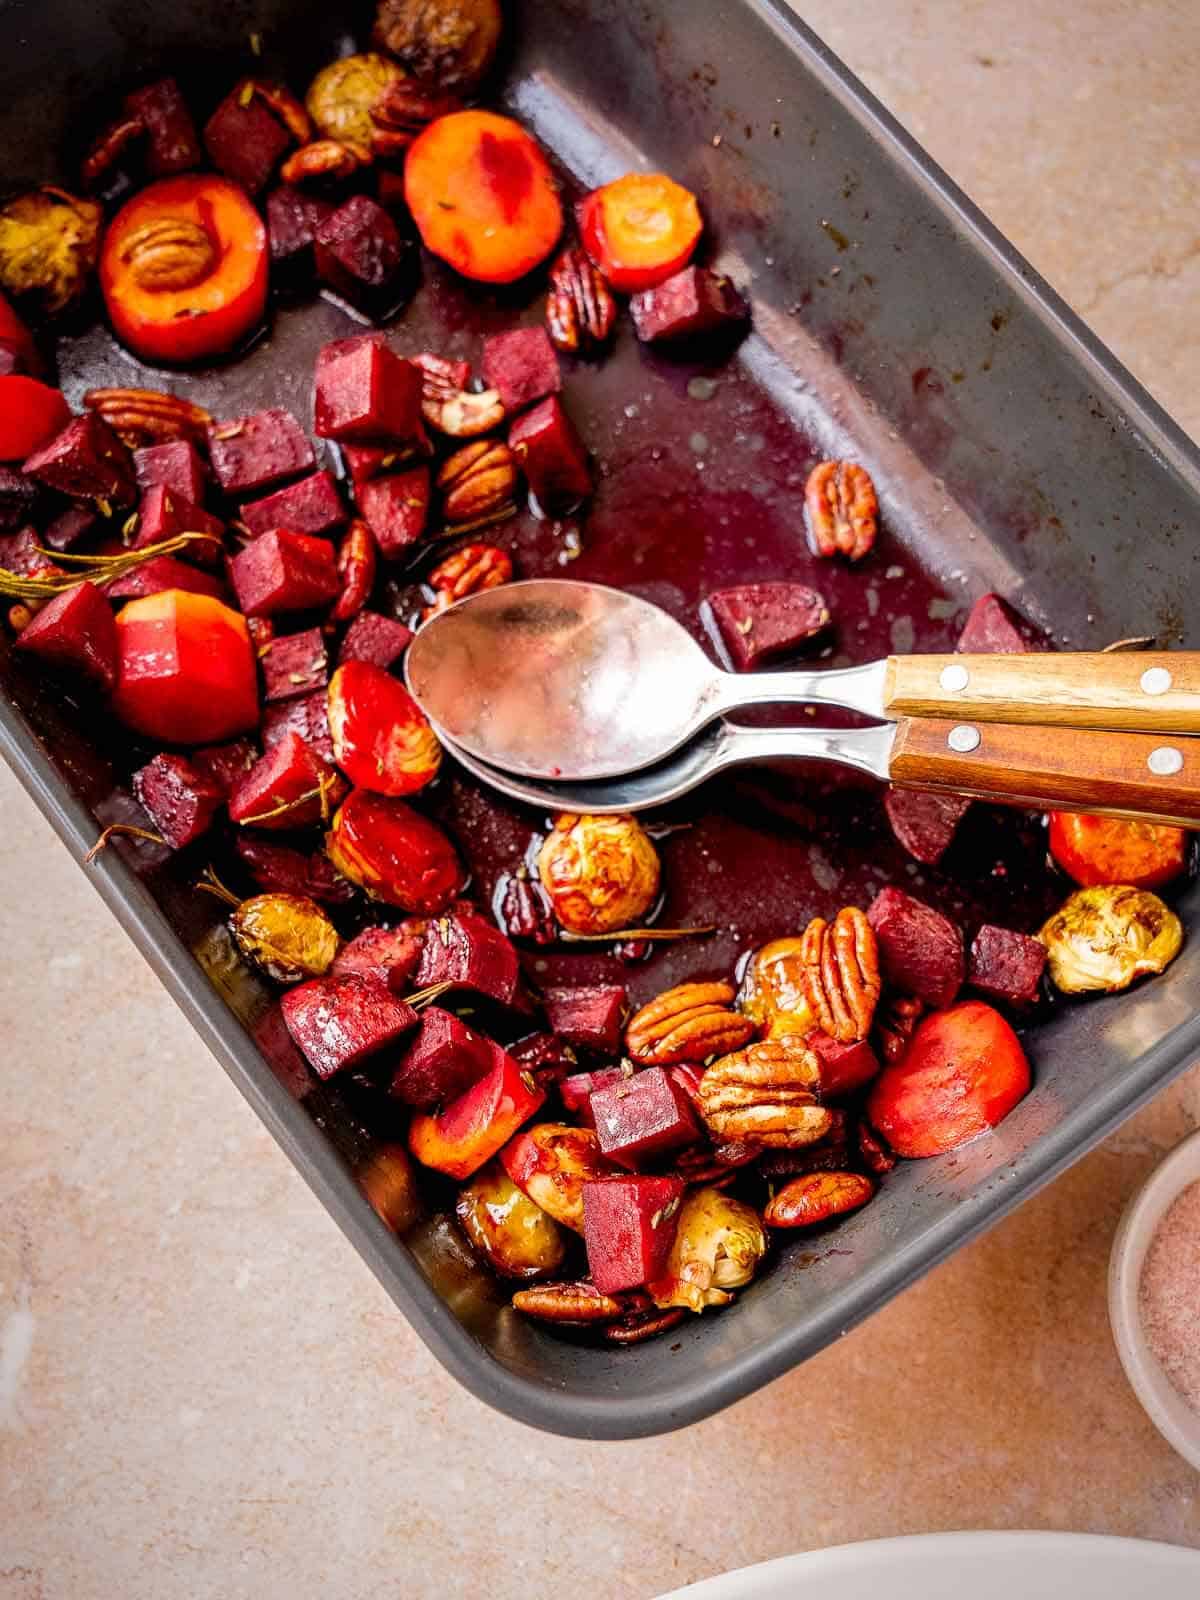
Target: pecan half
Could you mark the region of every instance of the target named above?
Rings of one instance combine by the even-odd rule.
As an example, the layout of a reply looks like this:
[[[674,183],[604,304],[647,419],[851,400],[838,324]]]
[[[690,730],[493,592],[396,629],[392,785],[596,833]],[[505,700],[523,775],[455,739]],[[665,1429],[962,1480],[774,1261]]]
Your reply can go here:
[[[527,939],[538,945],[555,942],[557,936],[557,928],[546,892],[538,881],[530,878],[527,869],[521,868],[516,873],[504,873],[498,881],[492,904],[502,929],[509,938]]]
[[[129,234],[120,253],[139,288],[156,291],[178,290],[191,287],[210,276],[216,264],[217,253],[209,234],[200,224],[183,217],[162,217],[147,222]]]
[[[683,1308],[672,1308],[663,1311],[653,1310],[627,1314],[618,1322],[611,1324],[603,1329],[603,1336],[606,1341],[620,1345],[631,1345],[643,1342],[675,1327],[682,1321],[687,1313]]]
[[[615,325],[617,306],[607,281],[586,252],[576,245],[563,251],[550,270],[551,287],[546,306],[546,320],[550,338],[557,348],[568,353],[589,353],[607,342]]]
[[[385,87],[369,114],[375,126],[371,139],[372,154],[385,159],[401,154],[428,123],[462,108],[462,102],[458,97],[431,89],[409,77],[393,80]]]
[[[795,1148],[813,1143],[828,1132],[834,1120],[829,1110],[818,1105],[815,1093],[820,1073],[820,1061],[799,1036],[786,1036],[780,1039],[755,1043],[712,1064],[702,1077],[698,1097],[699,1110],[710,1129],[721,1140],[748,1140],[771,1148]]]
[[[811,538],[817,555],[829,557],[839,553],[854,561],[866,555],[874,545],[877,532],[878,502],[872,479],[865,469],[852,461],[822,461],[810,473],[805,490],[805,506]]]
[[[924,1009],[924,1005],[919,999],[903,996],[891,996],[881,1009],[877,1017],[877,1032],[885,1062],[892,1063],[899,1061],[906,1051],[910,1040]]]
[[[361,164],[358,156],[350,147],[333,139],[320,139],[303,144],[284,161],[279,174],[284,182],[295,185],[321,180],[341,181],[353,175]]]
[[[625,1307],[621,1301],[598,1290],[593,1284],[581,1281],[544,1283],[517,1291],[511,1302],[515,1309],[539,1320],[561,1324],[578,1325],[614,1321],[625,1314]]]
[[[145,389],[100,388],[87,391],[83,398],[84,407],[97,412],[129,448],[185,437],[197,443],[205,440],[207,427],[213,420],[211,414],[199,406],[178,396]]]
[[[894,1169],[897,1159],[881,1136],[864,1120],[860,1120],[856,1129],[856,1138],[860,1159],[869,1172],[877,1176],[882,1176]]]
[[[515,510],[514,497],[518,476],[515,456],[507,444],[497,440],[478,440],[457,451],[446,460],[438,474],[437,485],[443,496],[443,513],[447,524],[479,524],[484,521],[500,520]]]
[[[312,125],[306,109],[291,91],[277,83],[258,79],[248,78],[241,81],[237,89],[238,102],[243,106],[248,106],[253,98],[259,98],[284,126],[298,144],[305,145],[312,137]]]
[[[422,620],[427,620],[470,594],[503,585],[511,580],[513,573],[512,559],[496,546],[474,542],[463,547],[437,565],[430,573],[427,580],[435,595],[434,601],[422,612]]]
[[[763,1213],[763,1220],[768,1226],[785,1228],[814,1226],[831,1218],[857,1209],[872,1198],[876,1188],[871,1179],[861,1174],[843,1171],[813,1173],[796,1178],[779,1190],[770,1200]]]
[[[875,934],[862,910],[850,907],[841,909],[831,925],[821,918],[812,919],[801,940],[802,977],[807,1000],[820,1028],[839,1043],[851,1043],[867,1037],[881,990],[878,950]]]
[[[491,389],[476,393],[430,384],[428,377],[423,387],[421,408],[423,417],[430,426],[440,432],[455,438],[475,439],[499,427],[506,419],[506,412],[498,392]]]
[[[641,1065],[664,1065],[687,1062],[699,1062],[737,1050],[756,1034],[755,1024],[731,1008],[735,990],[725,982],[684,983],[668,990],[636,1012],[627,1025],[625,1037],[627,1054]]]

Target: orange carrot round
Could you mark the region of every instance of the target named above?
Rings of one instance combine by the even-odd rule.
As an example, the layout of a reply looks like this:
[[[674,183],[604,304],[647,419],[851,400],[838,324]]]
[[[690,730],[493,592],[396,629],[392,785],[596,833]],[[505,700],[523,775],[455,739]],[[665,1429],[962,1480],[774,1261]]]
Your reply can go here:
[[[579,203],[577,214],[581,236],[588,253],[618,291],[633,294],[653,287],[680,271],[688,263],[699,241],[703,225],[695,195],[663,174],[630,173],[592,192]]]
[[[560,237],[563,218],[557,190],[548,162],[535,140],[515,121],[491,112],[470,109],[445,116],[431,122],[407,151],[404,195],[425,246],[466,277],[488,283],[507,283],[524,276],[549,255]]]

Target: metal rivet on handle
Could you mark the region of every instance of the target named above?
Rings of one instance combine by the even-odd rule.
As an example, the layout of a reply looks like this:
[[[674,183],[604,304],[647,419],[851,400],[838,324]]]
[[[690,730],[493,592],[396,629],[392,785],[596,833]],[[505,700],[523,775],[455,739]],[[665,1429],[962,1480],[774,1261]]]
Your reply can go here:
[[[957,692],[966,688],[969,681],[969,673],[965,666],[958,664],[949,664],[942,669],[939,678],[939,682],[942,689],[951,692]]]
[[[1146,669],[1140,679],[1140,686],[1145,693],[1152,696],[1156,696],[1164,694],[1171,689],[1173,681],[1170,671],[1164,667],[1157,666]]]
[[[947,737],[947,744],[952,751],[962,754],[971,753],[979,747],[981,740],[981,735],[977,727],[965,725],[957,725],[951,729]]]
[[[1147,758],[1147,765],[1151,773],[1158,776],[1171,776],[1179,773],[1183,769],[1184,761],[1182,753],[1179,749],[1169,746],[1162,746],[1153,750]]]

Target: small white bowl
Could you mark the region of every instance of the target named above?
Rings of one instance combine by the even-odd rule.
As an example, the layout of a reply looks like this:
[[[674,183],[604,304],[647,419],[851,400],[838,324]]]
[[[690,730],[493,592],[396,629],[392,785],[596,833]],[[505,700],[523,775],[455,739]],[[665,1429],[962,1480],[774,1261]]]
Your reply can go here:
[[[1200,1130],[1187,1137],[1162,1161],[1127,1206],[1116,1233],[1110,1259],[1108,1291],[1110,1321],[1118,1353],[1131,1386],[1154,1424],[1175,1450],[1194,1467],[1200,1470],[1200,1415],[1177,1392],[1147,1343],[1139,1314],[1139,1289],[1144,1261],[1153,1236],[1166,1211],[1181,1192],[1200,1177]]]

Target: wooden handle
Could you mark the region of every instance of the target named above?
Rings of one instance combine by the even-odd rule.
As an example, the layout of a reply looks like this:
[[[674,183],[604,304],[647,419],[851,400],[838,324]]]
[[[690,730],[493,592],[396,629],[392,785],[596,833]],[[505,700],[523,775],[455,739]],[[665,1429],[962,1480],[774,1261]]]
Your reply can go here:
[[[965,720],[1200,734],[1200,652],[1088,653],[1061,652],[1002,655],[921,655],[889,658],[883,701],[888,716],[951,717]]]
[[[947,790],[979,798],[1032,807],[1096,812],[1192,827],[1200,826],[1200,740],[1142,734],[1072,729],[1049,730],[1028,726],[927,719],[902,719],[898,721],[888,774],[897,785]]]

